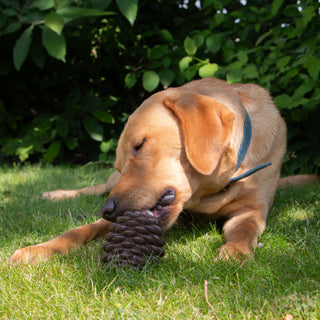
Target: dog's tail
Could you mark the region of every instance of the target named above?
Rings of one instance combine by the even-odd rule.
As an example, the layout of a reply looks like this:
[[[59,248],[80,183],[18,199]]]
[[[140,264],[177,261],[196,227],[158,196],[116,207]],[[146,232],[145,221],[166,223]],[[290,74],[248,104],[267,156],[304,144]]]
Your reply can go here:
[[[284,189],[290,186],[307,185],[313,185],[317,183],[320,183],[320,177],[316,175],[293,175],[295,176],[284,177],[286,178],[281,178],[278,183],[278,189]]]

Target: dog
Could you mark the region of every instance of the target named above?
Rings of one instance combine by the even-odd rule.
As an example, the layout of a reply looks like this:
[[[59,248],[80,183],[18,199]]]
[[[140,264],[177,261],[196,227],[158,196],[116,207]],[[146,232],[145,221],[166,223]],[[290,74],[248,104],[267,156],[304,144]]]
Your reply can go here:
[[[156,218],[161,220],[164,230],[169,229],[178,219],[181,212],[191,212],[205,221],[224,220],[223,233],[225,242],[219,250],[218,258],[238,260],[253,256],[253,251],[256,247],[258,236],[262,234],[266,227],[267,216],[274,199],[277,188],[292,184],[314,183],[318,178],[310,175],[291,177],[279,180],[281,166],[286,148],[286,125],[267,90],[255,84],[228,84],[224,81],[214,78],[193,81],[177,88],[172,88],[156,93],[144,101],[130,117],[119,139],[114,167],[117,171],[111,175],[107,183],[78,190],[60,190],[44,193],[45,198],[54,200],[81,195],[110,193],[101,210],[102,218],[94,223],[71,230],[47,242],[17,250],[9,260],[14,263],[42,261],[57,253],[67,253],[90,240],[104,237],[109,230],[111,222],[128,210],[135,211],[151,211]]]

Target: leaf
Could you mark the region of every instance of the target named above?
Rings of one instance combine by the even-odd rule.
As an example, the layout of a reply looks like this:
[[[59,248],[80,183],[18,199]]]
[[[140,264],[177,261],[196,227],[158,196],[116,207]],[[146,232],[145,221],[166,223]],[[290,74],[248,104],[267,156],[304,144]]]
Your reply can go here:
[[[171,64],[172,62],[172,58],[168,56],[166,57],[164,57],[162,61],[163,66],[164,68],[168,68]]]
[[[60,35],[64,26],[64,17],[56,13],[50,13],[46,15],[44,19],[45,23],[46,26],[57,33],[59,35]]]
[[[33,127],[33,132],[38,138],[45,135],[48,131],[52,128],[53,124],[52,118],[48,115],[41,115],[35,119],[36,122]]]
[[[136,74],[134,73],[128,73],[125,77],[125,83],[126,87],[130,89],[130,88],[134,87],[135,83],[136,85],[137,79]]]
[[[204,8],[206,8],[214,4],[215,2],[215,0],[204,0],[203,5]]]
[[[3,152],[7,155],[12,155],[16,153],[16,151],[21,144],[21,139],[13,138],[11,138],[5,142],[1,150]]]
[[[314,92],[312,96],[312,98],[315,102],[316,101],[320,99],[320,88],[315,88]]]
[[[173,37],[169,30],[165,29],[162,29],[160,32],[160,34],[166,41],[171,42],[172,42],[173,38]]]
[[[175,76],[174,72],[170,69],[162,69],[159,73],[160,81],[165,88],[169,87],[173,81]]]
[[[271,35],[272,35],[272,29],[267,32],[261,35],[257,40],[255,44],[257,47],[261,42],[265,41],[263,40],[265,39]]]
[[[17,21],[14,21],[12,22],[3,30],[3,34],[9,34],[14,32],[20,29],[22,25],[23,24]]]
[[[307,68],[309,74],[313,79],[315,81],[319,80],[318,79],[319,74],[320,70],[320,59],[314,56],[312,57],[311,57],[306,61],[305,65]]]
[[[293,100],[297,100],[303,98],[306,94],[314,89],[315,85],[313,81],[308,81],[310,82],[303,83],[297,88],[296,89],[292,98]]]
[[[192,38],[188,37],[186,37],[184,41],[184,46],[185,50],[189,56],[193,56],[196,52],[197,51],[197,47],[195,42]]]
[[[209,64],[202,66],[199,70],[199,75],[201,78],[205,78],[214,76],[214,75],[218,69],[219,68],[217,64],[213,63],[214,64]]]
[[[241,50],[238,53],[238,59],[241,64],[246,64],[248,61],[248,54],[245,52],[247,51]]]
[[[118,103],[119,102],[119,98],[111,95],[110,95],[104,98],[104,105],[107,107],[112,107]]]
[[[110,4],[112,0],[91,0],[92,7],[96,9],[103,10],[105,10]]]
[[[66,42],[64,37],[63,34],[58,35],[58,34],[47,27],[46,26],[43,28],[42,37],[42,42],[48,53],[55,58],[64,62],[65,62],[66,48]]]
[[[87,8],[71,7],[64,7],[66,8],[61,8],[56,11],[56,13],[66,18],[71,19],[75,19],[80,18],[97,16],[114,15],[115,13],[113,12]]]
[[[59,155],[61,146],[61,142],[59,141],[53,141],[55,142],[51,143],[44,156],[45,160],[46,160],[50,163],[51,162]]]
[[[57,121],[56,128],[57,132],[60,136],[65,138],[66,137],[67,137],[69,131],[69,127],[68,122],[64,119],[60,119]]]
[[[198,48],[203,45],[205,38],[203,34],[199,33],[200,34],[196,34],[193,38],[193,40],[194,40],[197,47]]]
[[[226,39],[223,45],[222,51],[223,53],[224,59],[231,59],[235,54],[235,42],[230,39]]]
[[[281,71],[279,72],[283,72],[288,63],[290,62],[291,58],[290,56],[286,56],[284,57],[283,57],[279,59],[278,60],[276,64],[278,68]]]
[[[135,21],[137,15],[138,7],[138,0],[116,0],[117,5],[121,13],[124,15],[131,25],[133,25]]]
[[[251,79],[256,78],[257,78],[258,80],[259,76],[258,70],[255,64],[252,63],[243,68],[243,74],[245,78]]]
[[[1,11],[1,13],[9,17],[12,17],[17,15],[19,13],[15,10],[10,8],[6,9],[5,9]]]
[[[302,10],[302,15],[303,25],[306,26],[313,18],[313,17],[317,16],[317,14],[315,8],[312,6],[308,6]]]
[[[192,57],[187,56],[183,58],[182,58],[179,63],[179,67],[181,72],[184,72],[189,66],[192,60]]]
[[[13,57],[15,68],[19,71],[21,67],[27,56],[30,46],[32,39],[32,33],[34,26],[32,25],[25,30],[17,41],[14,47],[13,52]]]
[[[103,110],[97,110],[92,113],[93,116],[102,122],[107,123],[113,123],[115,122],[114,118],[110,112]]]
[[[279,95],[274,98],[274,102],[279,109],[291,109],[292,101],[291,97],[290,97],[286,94],[283,94]]]
[[[142,83],[145,90],[146,90],[149,92],[150,92],[157,88],[158,85],[160,80],[159,76],[156,72],[152,71],[146,71],[143,75]]]
[[[66,145],[69,150],[74,150],[77,146],[78,148],[79,142],[78,144],[78,139],[74,137],[66,137],[65,141],[64,139],[64,144]]]
[[[90,116],[86,116],[86,117],[82,119],[83,124],[85,128],[85,129],[92,139],[98,141],[102,141],[103,139],[103,134],[104,134],[102,125],[97,120]]]
[[[220,50],[222,43],[222,41],[221,36],[217,35],[212,35],[208,37],[206,41],[206,45],[208,49],[211,53],[215,54]]]
[[[46,10],[53,8],[55,4],[54,1],[55,0],[33,0],[30,6],[32,8],[37,8],[43,11]]]
[[[225,14],[221,13],[217,14],[215,14],[213,18],[213,21],[211,25],[212,28],[216,28],[223,23],[226,18],[225,16],[226,16]]]
[[[187,69],[184,73],[185,77],[186,77],[187,81],[191,81],[195,76],[197,71],[197,65],[195,65]]]
[[[108,153],[110,151],[114,151],[116,148],[117,144],[117,140],[115,139],[110,139],[109,141],[105,141],[100,144],[100,148],[101,152]]]
[[[241,69],[232,69],[226,76],[228,84],[229,83],[237,83],[242,81],[242,76],[243,74]]]
[[[16,153],[19,157],[20,161],[23,162],[29,158],[29,156],[32,152],[34,148],[34,147],[35,146],[31,145],[26,147],[21,147],[17,148]]]
[[[271,9],[271,13],[273,17],[276,16],[278,12],[284,1],[285,0],[273,0],[272,2]]]
[[[156,45],[150,52],[150,59],[152,60],[156,60],[168,55],[172,54],[171,53],[170,48],[169,50],[168,45]]]

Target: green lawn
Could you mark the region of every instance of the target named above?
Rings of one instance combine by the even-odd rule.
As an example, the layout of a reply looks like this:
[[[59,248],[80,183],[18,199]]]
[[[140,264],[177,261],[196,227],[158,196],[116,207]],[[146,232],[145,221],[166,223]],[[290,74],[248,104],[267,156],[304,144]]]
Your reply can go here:
[[[77,188],[104,182],[110,171],[95,164],[73,169],[60,167],[56,168],[35,166],[0,168],[0,319],[273,319],[279,319],[290,313],[296,319],[320,319],[320,186],[296,188],[278,192],[274,206],[269,216],[268,228],[260,239],[261,247],[256,250],[255,261],[242,265],[215,260],[217,250],[222,243],[222,237],[213,225],[190,229],[171,229],[166,234],[166,255],[158,265],[148,265],[140,272],[129,270],[108,270],[101,262],[103,241],[90,243],[77,252],[66,256],[59,256],[52,261],[35,265],[12,266],[8,264],[8,258],[17,248],[45,241],[68,229],[94,221],[105,198],[96,196],[52,202],[39,198],[42,192],[55,189]],[[80,219],[83,213],[88,214],[84,221]]]

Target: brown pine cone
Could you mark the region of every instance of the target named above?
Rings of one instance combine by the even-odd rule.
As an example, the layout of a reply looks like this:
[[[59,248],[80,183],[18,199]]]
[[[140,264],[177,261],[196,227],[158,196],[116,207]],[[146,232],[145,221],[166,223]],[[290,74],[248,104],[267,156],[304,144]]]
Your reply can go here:
[[[149,259],[156,261],[165,254],[163,247],[165,243],[162,229],[158,220],[152,217],[151,212],[132,212],[128,211],[117,218],[116,222],[111,224],[110,231],[106,237],[107,242],[104,244],[103,248],[105,252],[102,259],[106,264],[113,262],[117,265],[125,267],[142,268]]]

